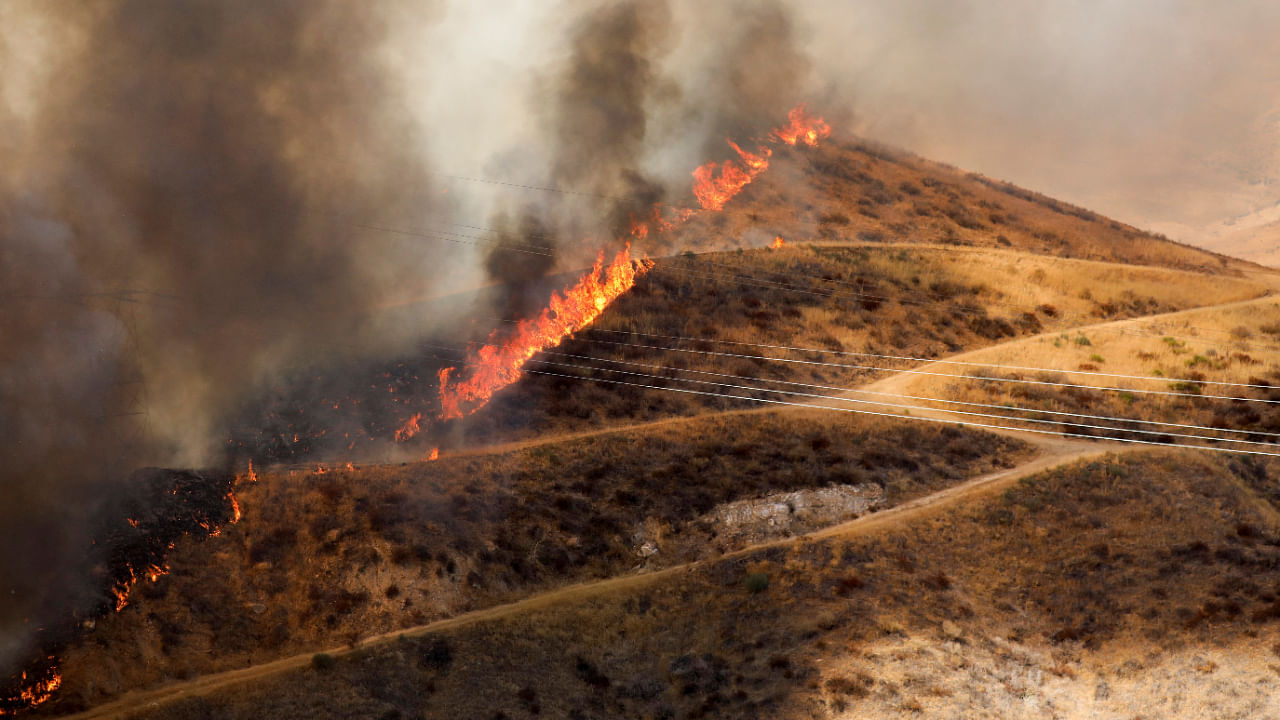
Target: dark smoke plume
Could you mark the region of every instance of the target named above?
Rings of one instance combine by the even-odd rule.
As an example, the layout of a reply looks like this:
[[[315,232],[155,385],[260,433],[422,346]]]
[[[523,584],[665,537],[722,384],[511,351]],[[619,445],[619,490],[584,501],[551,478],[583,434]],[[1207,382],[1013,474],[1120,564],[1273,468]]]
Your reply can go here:
[[[361,223],[408,224],[432,210],[421,199],[429,184],[417,157],[421,139],[378,55],[397,4],[382,3],[376,10],[337,0],[117,0],[90,4],[31,4],[32,20],[57,26],[76,42],[58,58],[20,158],[10,144],[0,200],[0,425],[6,436],[0,469],[6,501],[0,507],[0,671],[7,668],[32,629],[49,620],[39,609],[84,605],[96,591],[63,574],[91,545],[85,526],[97,503],[135,468],[151,464],[199,465],[216,462],[228,415],[244,390],[271,377],[279,367],[306,362],[318,346],[380,346],[386,338],[370,336],[364,314],[444,264],[438,244],[409,245],[361,228]]]
[[[640,172],[652,103],[664,87],[656,61],[665,48],[671,20],[665,2],[626,1],[596,7],[575,20],[568,43],[570,55],[539,84],[534,102],[539,109],[551,160],[546,182],[566,191],[562,196],[543,198],[543,207],[527,211],[518,225],[525,241],[552,247],[552,254],[562,254],[567,268],[590,263],[597,249],[627,236],[633,218],[642,218],[664,196],[663,187]],[[512,288],[502,299],[506,310],[512,309],[512,299],[522,299],[551,266],[528,258],[502,257],[515,254],[499,246],[490,253],[487,263],[491,278]],[[548,240],[554,237],[568,242],[567,247],[556,247]],[[530,309],[520,301],[515,303],[525,315]],[[545,304],[545,296],[533,301]],[[507,241],[516,240],[505,231]]]
[[[667,47],[670,19],[666,3],[633,1],[609,5],[578,20],[571,39],[572,55],[554,83],[553,95],[555,103],[549,115],[554,161],[550,176],[556,185],[604,197],[604,226],[615,238],[626,235],[632,215],[643,216],[662,196],[662,189],[640,171],[652,106],[666,83],[659,73],[658,60]]]
[[[797,32],[789,9],[776,0],[758,0],[734,5],[730,15],[712,6],[701,19],[704,24],[723,27],[716,39],[716,51],[707,67],[698,92],[685,95],[695,112],[706,115],[710,132],[707,139],[716,153],[724,152],[723,138],[726,134],[742,139],[761,134],[784,119],[789,110],[800,102],[811,99],[806,91],[811,70],[811,61]]]
[[[484,265],[488,276],[498,284],[493,299],[495,310],[504,318],[525,317],[535,313],[547,301],[540,280],[554,268],[556,239],[547,223],[540,217],[535,209],[526,209],[516,222],[503,215],[498,216],[493,223],[498,234],[485,256]]]

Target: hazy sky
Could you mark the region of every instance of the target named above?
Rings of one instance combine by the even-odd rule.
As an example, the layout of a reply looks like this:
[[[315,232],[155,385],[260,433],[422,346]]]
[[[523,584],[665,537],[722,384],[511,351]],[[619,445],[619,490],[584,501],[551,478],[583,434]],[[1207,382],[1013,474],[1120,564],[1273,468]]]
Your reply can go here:
[[[888,0],[838,4],[838,12],[817,3],[801,11],[811,24],[815,73],[853,107],[859,131],[971,170],[998,176],[1148,227],[1173,231],[1182,225],[1194,228],[1280,200],[1280,54],[1274,47],[1280,32],[1280,4],[1263,0],[1216,3],[1158,0],[1029,2],[990,0]]]
[[[1280,34],[1280,3],[1256,0],[1217,3],[1158,0],[1027,2],[1023,0],[864,0],[791,2],[797,44],[810,60],[808,83],[797,83],[796,92],[864,134],[961,167],[1012,181],[1152,229],[1188,236],[1218,221],[1280,202],[1280,51],[1273,49]],[[529,83],[564,57],[564,35],[583,3],[552,10],[542,2],[453,3],[419,48],[424,58],[443,51],[452,59],[447,74],[421,78],[423,110],[460,129],[460,142],[432,150],[444,164],[475,172],[516,155],[536,158],[528,119],[539,98]],[[673,4],[675,35],[662,61],[667,71],[679,77],[681,63],[716,41],[716,31],[704,16],[720,11],[722,23],[730,22],[736,5],[727,3],[696,11],[693,2]]]

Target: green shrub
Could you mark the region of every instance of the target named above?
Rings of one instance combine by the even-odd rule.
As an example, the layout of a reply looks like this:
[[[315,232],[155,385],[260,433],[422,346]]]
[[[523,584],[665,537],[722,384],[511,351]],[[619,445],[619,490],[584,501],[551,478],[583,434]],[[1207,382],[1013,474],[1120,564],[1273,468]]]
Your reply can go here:
[[[745,584],[747,590],[753,594],[761,592],[768,588],[769,584],[769,579],[767,573],[751,573],[746,577]]]
[[[332,656],[326,653],[321,652],[313,655],[311,664],[314,669],[322,671],[328,670],[335,666],[336,662]]]

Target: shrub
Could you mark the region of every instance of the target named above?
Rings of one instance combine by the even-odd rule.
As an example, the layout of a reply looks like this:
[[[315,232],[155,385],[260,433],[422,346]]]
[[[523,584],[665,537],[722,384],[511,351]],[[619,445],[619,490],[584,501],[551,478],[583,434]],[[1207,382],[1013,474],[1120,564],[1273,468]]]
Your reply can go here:
[[[745,585],[747,590],[753,594],[761,592],[768,588],[769,584],[769,576],[765,573],[752,573],[746,576]]]
[[[317,670],[323,671],[328,670],[335,666],[336,662],[332,656],[326,653],[321,652],[313,655],[311,662],[312,667]]]
[[[844,677],[833,677],[826,682],[826,687],[832,694],[851,696],[860,698],[868,695],[870,687],[874,684],[874,679],[859,673],[856,678],[852,679]]]
[[[420,641],[418,656],[418,664],[420,668],[444,671],[448,669],[453,660],[452,649],[447,639],[437,636],[428,636]]]
[[[576,660],[575,670],[578,677],[587,684],[599,689],[603,689],[609,687],[611,683],[610,679],[599,670],[593,663],[582,657],[578,656]]]

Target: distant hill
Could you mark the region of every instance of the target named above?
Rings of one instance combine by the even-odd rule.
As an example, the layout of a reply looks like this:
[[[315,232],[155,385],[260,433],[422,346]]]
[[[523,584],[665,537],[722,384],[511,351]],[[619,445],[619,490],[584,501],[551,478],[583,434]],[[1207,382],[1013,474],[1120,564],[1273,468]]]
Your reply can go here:
[[[1273,267],[1280,267],[1280,203],[1214,226],[1207,232],[1203,242],[1205,246],[1223,253]]]

